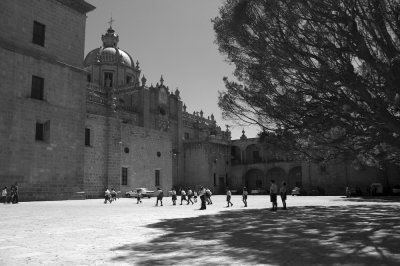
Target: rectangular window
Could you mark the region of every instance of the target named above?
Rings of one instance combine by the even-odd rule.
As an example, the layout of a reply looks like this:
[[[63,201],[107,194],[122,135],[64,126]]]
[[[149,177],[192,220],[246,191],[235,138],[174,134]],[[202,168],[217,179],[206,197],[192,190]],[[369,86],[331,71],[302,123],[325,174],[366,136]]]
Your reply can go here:
[[[155,186],[160,186],[160,170],[155,170]]]
[[[124,167],[122,167],[121,180],[121,185],[128,185],[128,168]]]
[[[91,74],[87,74],[87,82],[89,82],[90,84],[91,80]]]
[[[113,73],[109,72],[104,72],[104,87],[112,87],[113,85]]]
[[[44,46],[45,40],[45,25],[40,23],[36,21],[34,21],[33,28],[33,36],[32,43],[37,44],[41,46]]]
[[[31,98],[42,100],[43,100],[44,92],[44,79],[40,77],[32,75],[31,92]]]
[[[91,133],[89,128],[85,128],[85,146],[91,146],[91,142],[90,135]]]
[[[213,181],[215,187],[216,186],[217,186],[216,182],[217,183],[216,179],[216,175],[215,172],[213,176],[214,180],[213,178],[214,183]]]
[[[188,132],[185,132],[184,135],[184,139],[187,140],[191,137],[190,136]]]
[[[126,82],[127,84],[131,83],[132,77],[130,76],[126,76]]]
[[[35,139],[35,140],[40,141],[49,142],[50,138],[50,121],[44,122],[46,123],[38,122],[37,120],[36,124]]]

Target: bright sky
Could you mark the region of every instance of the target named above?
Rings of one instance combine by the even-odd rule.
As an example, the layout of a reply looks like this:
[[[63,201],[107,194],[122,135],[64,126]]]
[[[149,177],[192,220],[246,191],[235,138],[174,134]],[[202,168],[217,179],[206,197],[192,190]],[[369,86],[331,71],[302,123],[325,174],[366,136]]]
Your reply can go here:
[[[225,76],[232,77],[233,67],[227,63],[218,51],[218,47],[214,42],[215,36],[211,19],[217,16],[223,0],[89,0],[85,0],[96,7],[94,11],[87,13],[85,55],[91,50],[101,46],[101,35],[105,33],[109,26],[110,16],[114,20],[112,27],[119,36],[119,48],[129,53],[135,62],[139,61],[142,72],[146,77],[148,85],[158,83],[162,74],[165,83],[172,91],[179,87],[182,101],[186,104],[188,112],[203,110],[206,117],[213,113],[219,126],[224,130],[226,124],[231,125],[232,139],[240,138],[243,126],[237,126],[234,122],[222,120],[221,111],[217,105],[218,99],[218,92],[224,89],[222,78]],[[244,127],[247,137],[256,137],[257,129]]]

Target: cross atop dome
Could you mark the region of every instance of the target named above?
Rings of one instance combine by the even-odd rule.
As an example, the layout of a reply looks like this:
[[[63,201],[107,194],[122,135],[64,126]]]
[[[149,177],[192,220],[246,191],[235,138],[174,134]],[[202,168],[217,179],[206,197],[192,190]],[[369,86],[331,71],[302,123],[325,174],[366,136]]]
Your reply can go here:
[[[102,38],[103,43],[103,47],[117,47],[117,45],[119,41],[119,36],[117,35],[112,27],[112,23],[116,20],[114,20],[111,15],[110,21],[107,23],[111,25],[110,26],[107,31],[106,34],[102,35],[101,40]]]
[[[112,24],[115,20],[112,18],[112,14],[110,19],[111,20],[107,23],[110,24],[110,29],[112,29]]]

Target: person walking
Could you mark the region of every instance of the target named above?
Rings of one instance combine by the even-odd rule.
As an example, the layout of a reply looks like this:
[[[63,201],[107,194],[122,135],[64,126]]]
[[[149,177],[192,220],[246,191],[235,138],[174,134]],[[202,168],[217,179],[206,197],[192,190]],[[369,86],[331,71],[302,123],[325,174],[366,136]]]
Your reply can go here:
[[[111,193],[109,189],[107,188],[106,187],[105,194],[104,204],[107,204],[107,201],[111,202],[110,203],[110,205],[112,201],[111,198]]]
[[[185,199],[186,202],[186,193],[182,188],[181,191],[181,201],[180,205],[182,205],[182,203]]]
[[[193,192],[194,196],[194,202],[197,203],[198,192],[196,190]]]
[[[137,204],[142,203],[142,191],[143,190],[139,189],[137,191]]]
[[[270,200],[272,204],[272,211],[277,211],[277,197],[278,189],[277,185],[276,185],[274,180],[271,180],[270,193]]]
[[[213,204],[211,199],[212,193],[210,189],[208,188],[205,189],[206,193],[205,196],[207,204],[208,205]]]
[[[176,205],[177,198],[177,194],[175,189],[173,188],[172,187],[171,194],[173,205]]]
[[[244,204],[244,207],[247,207],[247,198],[248,194],[247,189],[246,187],[243,187],[242,199]]]
[[[206,208],[206,189],[204,187],[200,186],[199,196],[201,200],[201,206],[200,210],[205,210]]]
[[[231,194],[232,196],[230,189],[228,188],[226,188],[226,197],[227,195],[226,199],[227,203],[227,207],[232,207],[233,205],[231,201]]]
[[[14,192],[12,203],[14,204],[18,204],[19,202],[19,193],[18,195],[19,191],[18,182],[15,182],[15,185],[13,187]]]
[[[161,204],[159,205],[162,206],[163,206],[162,200],[163,198],[163,190],[162,192],[161,188],[157,188],[157,193],[158,191],[156,205],[157,207],[158,205],[159,200]]]
[[[281,198],[283,206],[283,210],[284,210],[288,209],[286,207],[287,191],[286,183],[287,182],[283,181],[279,191]]]
[[[194,203],[191,198],[193,197],[193,193],[191,189],[189,188],[188,187],[187,196],[187,204],[188,206],[191,201],[192,205],[194,204]]]
[[[1,193],[1,196],[2,200],[4,203],[5,205],[7,202],[7,186],[6,186],[2,189]]]
[[[111,199],[112,201],[116,201],[117,197],[117,194],[114,188],[112,188],[111,193]]]

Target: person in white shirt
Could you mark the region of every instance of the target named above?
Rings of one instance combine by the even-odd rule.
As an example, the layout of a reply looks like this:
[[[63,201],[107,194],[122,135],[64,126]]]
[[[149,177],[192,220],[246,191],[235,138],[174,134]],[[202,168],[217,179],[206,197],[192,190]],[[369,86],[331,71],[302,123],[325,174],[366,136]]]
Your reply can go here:
[[[1,197],[4,202],[5,205],[7,202],[7,186],[5,186],[1,193]]]
[[[105,197],[104,204],[107,204],[107,200],[108,201],[111,203],[112,202],[111,197],[111,193],[109,189],[107,188],[106,187],[105,193]]]
[[[213,204],[211,199],[212,193],[210,189],[208,188],[206,188],[205,191],[206,191],[205,196],[205,200],[206,198],[207,205]]]
[[[179,205],[182,205],[183,200],[186,200],[186,193],[182,188],[181,193],[181,204]]]
[[[172,191],[171,195],[172,193],[172,199],[173,205],[176,205],[177,195],[176,191],[173,187]]]
[[[274,180],[271,180],[270,193],[270,200],[272,203],[272,211],[276,211],[277,209],[277,199],[278,189],[277,185],[276,185]]]
[[[188,187],[187,196],[187,204],[188,206],[191,201],[192,205],[194,204],[191,198],[193,197],[193,193],[191,189],[189,188]]]

